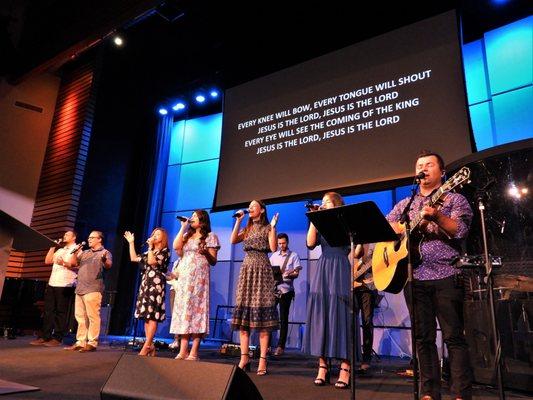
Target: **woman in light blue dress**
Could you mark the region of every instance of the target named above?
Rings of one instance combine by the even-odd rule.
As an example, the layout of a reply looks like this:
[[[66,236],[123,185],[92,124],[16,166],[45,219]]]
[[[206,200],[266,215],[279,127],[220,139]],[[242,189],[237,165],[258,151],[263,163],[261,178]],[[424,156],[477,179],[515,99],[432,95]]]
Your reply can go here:
[[[330,247],[311,222],[307,235],[307,247],[312,249],[321,244],[322,253],[314,270],[310,270],[310,287],[307,305],[307,318],[303,349],[305,353],[319,357],[319,364],[318,373],[314,383],[318,386],[323,386],[329,382],[329,373],[327,363],[327,358],[335,358],[341,361],[339,377],[335,384],[335,388],[344,389],[349,386],[350,368],[349,356],[351,351],[350,328],[350,301],[351,268],[348,256],[350,247]],[[323,197],[321,209],[328,209],[344,205],[343,199],[338,193],[328,192]]]

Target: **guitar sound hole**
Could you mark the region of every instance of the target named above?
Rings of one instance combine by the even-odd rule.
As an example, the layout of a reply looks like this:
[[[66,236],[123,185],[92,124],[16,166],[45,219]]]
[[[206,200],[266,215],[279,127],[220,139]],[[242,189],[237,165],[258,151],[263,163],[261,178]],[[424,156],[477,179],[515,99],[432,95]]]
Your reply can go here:
[[[387,267],[389,266],[389,262],[387,250],[385,247],[384,251],[383,256],[384,254],[384,262]]]
[[[398,251],[401,245],[401,241],[395,241],[394,246],[394,250],[397,251]]]

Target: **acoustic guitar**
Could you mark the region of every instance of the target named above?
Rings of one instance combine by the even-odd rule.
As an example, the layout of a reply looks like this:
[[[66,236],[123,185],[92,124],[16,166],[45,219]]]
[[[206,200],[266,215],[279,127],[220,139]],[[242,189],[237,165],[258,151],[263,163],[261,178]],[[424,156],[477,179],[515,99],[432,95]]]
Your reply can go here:
[[[404,231],[396,241],[384,242],[376,243],[372,259],[372,271],[375,285],[378,290],[396,294],[400,292],[406,284],[408,276],[407,265],[408,257],[408,253],[411,252],[413,265],[420,264],[421,258],[420,247],[424,239],[424,234],[418,229],[420,222],[424,219],[419,215],[411,221],[410,249],[407,249],[407,238],[405,232],[405,226],[401,224]],[[469,181],[470,171],[468,167],[464,167],[451,177],[430,196],[430,200],[427,206],[436,207],[441,207],[445,194]]]

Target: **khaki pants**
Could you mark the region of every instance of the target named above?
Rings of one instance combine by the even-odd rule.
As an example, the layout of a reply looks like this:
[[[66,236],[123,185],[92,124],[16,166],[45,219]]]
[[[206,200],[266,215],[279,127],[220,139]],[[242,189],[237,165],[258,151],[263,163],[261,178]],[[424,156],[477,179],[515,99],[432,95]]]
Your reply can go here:
[[[99,292],[94,292],[83,295],[76,294],[75,303],[75,315],[78,325],[76,337],[77,340],[76,345],[84,347],[87,343],[97,348],[101,322],[100,317],[100,311],[102,299],[102,294]]]

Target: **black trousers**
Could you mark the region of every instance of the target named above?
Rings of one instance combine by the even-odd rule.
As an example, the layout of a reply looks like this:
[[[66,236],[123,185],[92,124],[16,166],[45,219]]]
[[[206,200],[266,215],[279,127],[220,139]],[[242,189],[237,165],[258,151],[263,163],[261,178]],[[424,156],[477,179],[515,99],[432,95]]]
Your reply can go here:
[[[278,343],[278,347],[285,348],[287,338],[288,330],[289,316],[290,306],[295,294],[293,291],[291,291],[281,295],[280,298],[276,298],[276,305],[279,304],[280,326],[280,333]]]
[[[362,361],[365,363],[371,363],[373,344],[373,333],[374,329],[373,320],[373,316],[375,303],[376,291],[365,288],[355,289],[357,313],[361,312],[362,332],[363,332],[362,345]]]
[[[415,337],[419,364],[421,391],[422,395],[429,395],[436,400],[440,400],[441,378],[440,364],[436,346],[437,318],[441,329],[444,341],[448,349],[450,369],[450,390],[452,397],[460,397],[466,400],[471,398],[471,386],[472,376],[469,359],[468,349],[464,334],[464,322],[463,313],[464,291],[462,278],[452,276],[444,279],[429,281],[414,281],[414,287],[416,327]],[[405,287],[404,292],[410,314],[412,313],[408,287]]]
[[[47,284],[44,297],[44,308],[43,327],[42,338],[46,340],[54,338],[61,341],[67,330],[67,325],[70,307],[72,300],[75,287],[54,287]]]

